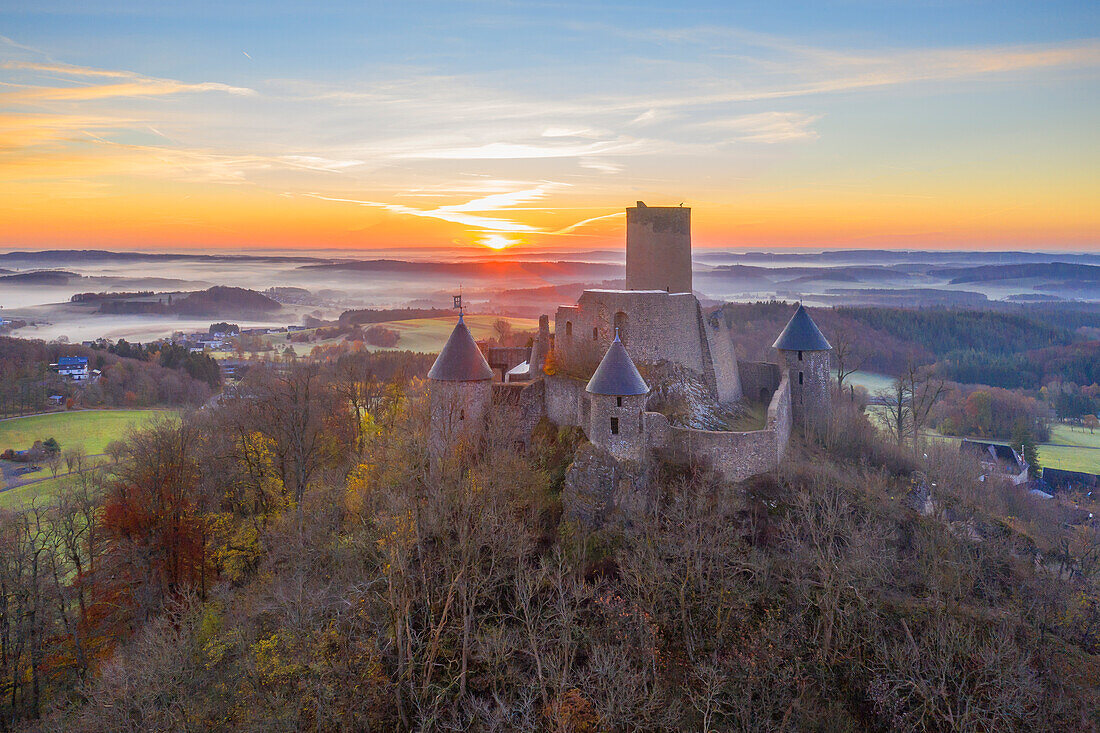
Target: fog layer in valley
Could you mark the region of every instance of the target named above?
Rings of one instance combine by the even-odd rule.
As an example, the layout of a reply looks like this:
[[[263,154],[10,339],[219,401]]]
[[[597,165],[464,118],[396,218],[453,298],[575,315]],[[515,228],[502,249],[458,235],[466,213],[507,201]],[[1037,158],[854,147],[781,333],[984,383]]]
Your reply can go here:
[[[223,285],[263,291],[273,287],[291,289],[273,296],[283,304],[282,310],[252,320],[229,311],[218,315],[246,326],[298,324],[307,315],[330,319],[352,308],[449,307],[451,295],[460,291],[475,311],[532,317],[574,300],[584,287],[622,287],[623,250],[556,252],[529,250],[482,252],[463,249],[309,254],[155,254],[57,250],[0,254],[0,316],[29,322],[13,334],[27,338],[86,340],[100,337],[146,341],[170,335],[173,331],[204,329],[212,319],[160,314],[99,314],[97,304],[68,302],[75,293],[124,293],[153,291],[153,299]],[[783,252],[695,250],[695,289],[704,301],[802,300],[817,305],[860,304],[911,306],[943,305],[981,307],[993,301],[1048,302],[1060,300],[1100,301],[1100,255],[1076,253],[867,251]]]

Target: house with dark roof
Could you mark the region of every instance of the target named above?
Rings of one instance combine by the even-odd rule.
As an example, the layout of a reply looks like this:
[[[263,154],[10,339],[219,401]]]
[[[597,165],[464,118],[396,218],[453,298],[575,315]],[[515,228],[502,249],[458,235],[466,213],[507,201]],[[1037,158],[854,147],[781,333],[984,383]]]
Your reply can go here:
[[[977,456],[982,465],[984,473],[982,478],[997,476],[1008,478],[1015,485],[1021,486],[1028,484],[1029,465],[1015,449],[1005,444],[973,440],[969,439],[962,439],[959,451]]]
[[[87,380],[89,376],[88,361],[88,357],[60,357],[57,363],[50,365],[62,376],[79,382]]]

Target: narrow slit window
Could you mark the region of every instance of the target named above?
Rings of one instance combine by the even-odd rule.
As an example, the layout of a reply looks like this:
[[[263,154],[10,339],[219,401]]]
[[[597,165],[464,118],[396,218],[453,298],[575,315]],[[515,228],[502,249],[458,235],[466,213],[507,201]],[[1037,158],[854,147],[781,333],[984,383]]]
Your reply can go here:
[[[567,321],[565,325],[565,334],[568,338],[572,336],[572,325],[573,325],[571,321]]]
[[[592,337],[593,341],[597,341],[598,339],[598,327],[594,327],[592,333]]]
[[[803,361],[803,352],[804,351],[800,350],[798,352],[798,359],[799,361]]]
[[[804,376],[803,372],[800,371],[798,377],[798,381],[799,385],[803,385],[804,381]]]
[[[465,420],[465,412],[464,410],[460,410],[459,416],[459,420]]]
[[[615,417],[610,418],[611,432],[612,435],[619,435],[619,418]]]
[[[622,407],[623,403],[623,399],[621,396],[617,396],[617,407]]]

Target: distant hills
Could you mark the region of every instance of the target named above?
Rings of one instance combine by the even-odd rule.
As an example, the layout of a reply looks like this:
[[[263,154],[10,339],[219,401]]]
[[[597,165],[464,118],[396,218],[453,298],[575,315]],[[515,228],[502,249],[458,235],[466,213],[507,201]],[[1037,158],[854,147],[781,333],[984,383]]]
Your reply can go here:
[[[1087,282],[1100,282],[1100,266],[1094,265],[1062,262],[1012,265],[989,265],[964,268],[951,268],[932,270],[930,274],[950,278],[951,284],[1032,278],[1055,278],[1066,281]]]
[[[204,317],[260,317],[282,309],[281,304],[254,290],[227,286],[215,286],[205,290],[191,293],[173,301],[171,295],[153,300],[147,298],[139,299],[107,299],[100,302],[98,312],[106,314],[135,314],[164,315],[169,314]]]
[[[307,262],[327,262],[328,258],[294,255],[240,254],[149,253],[141,252],[119,252],[104,250],[53,250],[0,252],[0,263],[36,263],[59,262],[85,263],[160,262],[170,260],[211,261],[239,261],[260,260],[270,262],[300,263]]]
[[[54,270],[40,270],[42,271],[23,272],[12,274],[0,275],[0,284],[21,285],[67,285],[71,279],[81,277],[77,273]]]

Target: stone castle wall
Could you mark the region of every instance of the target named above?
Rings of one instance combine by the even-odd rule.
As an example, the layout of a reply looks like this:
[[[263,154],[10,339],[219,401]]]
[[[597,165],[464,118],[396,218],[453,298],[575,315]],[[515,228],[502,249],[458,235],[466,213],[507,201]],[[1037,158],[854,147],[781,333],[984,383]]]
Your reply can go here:
[[[790,388],[787,378],[781,378],[779,386],[773,394],[768,408],[766,427],[762,430],[742,432],[724,431],[707,431],[671,426],[664,414],[645,412],[645,426],[648,448],[653,449],[665,449],[706,465],[721,473],[727,480],[738,481],[775,469],[785,452],[790,436],[792,421]]]
[[[781,381],[783,370],[778,364],[767,362],[758,362],[738,361],[738,368],[744,397],[751,401],[763,403],[770,402]]]
[[[807,351],[801,352],[780,350],[779,354],[787,373],[790,384],[793,421],[796,424],[813,424],[819,420],[827,418],[831,411],[831,373],[830,369],[831,351]]]
[[[590,413],[588,422],[585,426],[585,432],[590,441],[599,446],[619,460],[642,460],[647,452],[647,443],[644,430],[645,395],[624,396],[620,398],[607,395],[589,395]],[[617,420],[617,434],[612,433],[611,420]]]
[[[735,402],[743,398],[742,382],[731,336],[723,319],[704,317],[700,308],[699,319],[704,331],[713,367],[717,399],[720,405]]]
[[[701,375],[705,372],[704,347],[697,328],[693,328],[698,319],[698,301],[691,293],[671,294],[660,291],[586,290],[575,305],[558,307],[555,320],[555,348],[566,361],[577,355],[597,354],[601,358],[614,338],[616,326],[620,331],[620,338],[635,363],[676,362]]]
[[[586,384],[580,380],[558,375],[552,376],[544,376],[545,388],[544,396],[545,404],[545,414],[550,421],[561,426],[586,426],[588,422],[586,415],[591,408],[585,409],[588,399],[588,395],[585,389]]]
[[[690,208],[676,207],[648,207],[640,202],[638,206],[627,209],[626,274],[626,289],[631,290],[658,290],[675,293],[692,293],[691,237],[690,232]]]
[[[555,350],[564,364],[595,367],[614,338],[616,327],[632,359],[638,364],[677,363],[694,372],[722,404],[734,402],[741,398],[741,380],[728,329],[722,320],[705,317],[697,299],[690,293],[668,293],[657,291],[589,290],[583,293],[576,306],[559,306],[555,320]]]
[[[479,440],[485,429],[487,414],[492,398],[492,382],[488,380],[473,382],[458,382],[429,380],[430,415],[429,448],[434,458],[440,458],[452,447],[458,447]]]
[[[779,385],[773,394],[767,413],[766,429],[775,431],[776,437],[776,461],[782,460],[789,442],[793,421],[790,385],[788,378],[782,377]]]
[[[511,438],[516,447],[526,449],[530,444],[531,437],[538,423],[545,413],[545,399],[546,381],[541,379],[525,383],[516,383],[492,384],[492,400],[494,411],[498,411],[503,417],[503,423],[513,434]]]

